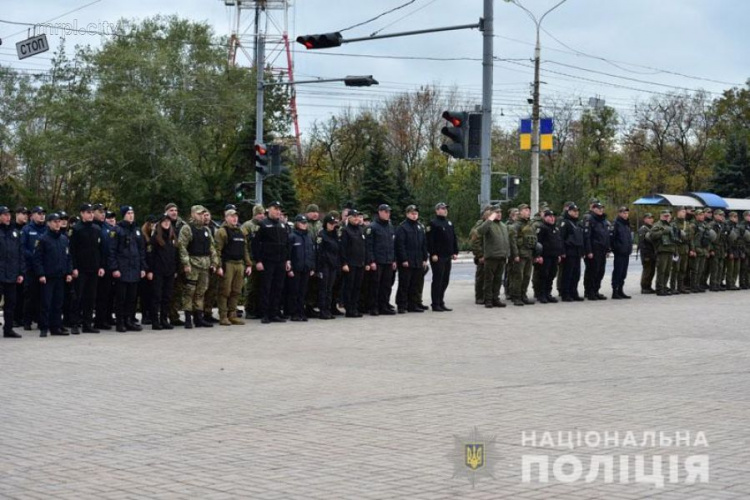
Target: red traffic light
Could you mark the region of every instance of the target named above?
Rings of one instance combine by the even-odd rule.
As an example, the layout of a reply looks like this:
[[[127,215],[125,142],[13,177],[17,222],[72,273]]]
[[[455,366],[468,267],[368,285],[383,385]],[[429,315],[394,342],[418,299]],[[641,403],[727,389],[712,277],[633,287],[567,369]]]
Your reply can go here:
[[[443,118],[451,123],[455,127],[459,128],[463,125],[463,120],[462,116],[467,114],[463,112],[459,113],[452,113],[449,111],[445,111],[442,115]]]
[[[256,144],[255,146],[255,150],[257,155],[266,155],[268,151],[266,147],[264,145]]]
[[[342,35],[338,32],[313,35],[302,35],[297,37],[296,41],[306,47],[306,49],[316,49],[336,47],[340,46],[343,41]]]

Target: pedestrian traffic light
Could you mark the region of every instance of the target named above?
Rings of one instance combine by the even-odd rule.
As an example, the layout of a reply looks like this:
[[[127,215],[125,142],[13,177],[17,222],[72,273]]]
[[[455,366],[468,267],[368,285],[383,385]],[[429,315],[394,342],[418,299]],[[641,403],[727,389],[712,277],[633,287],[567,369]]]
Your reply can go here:
[[[336,47],[341,46],[343,38],[339,32],[330,33],[313,35],[304,35],[297,37],[296,41],[306,47],[306,49],[316,49]]]
[[[442,117],[449,122],[450,125],[446,126],[441,129],[441,134],[447,137],[452,142],[447,142],[442,145],[440,149],[454,158],[463,159],[467,158],[468,149],[469,115],[467,112],[443,111]]]
[[[268,173],[267,166],[269,162],[268,150],[264,144],[255,144],[255,170],[259,173],[265,175]]]

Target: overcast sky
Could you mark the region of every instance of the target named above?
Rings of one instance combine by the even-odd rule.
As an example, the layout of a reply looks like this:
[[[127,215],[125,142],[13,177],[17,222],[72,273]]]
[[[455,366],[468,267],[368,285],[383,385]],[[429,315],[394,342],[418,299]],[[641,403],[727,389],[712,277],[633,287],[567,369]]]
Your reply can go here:
[[[626,116],[636,101],[681,88],[706,90],[718,94],[726,88],[741,85],[750,77],[750,30],[746,29],[750,13],[750,0],[569,0],[544,19],[542,37],[542,106],[551,99],[570,99],[585,106],[590,97],[598,96]],[[350,44],[324,51],[307,51],[296,43],[292,46],[297,79],[372,74],[381,85],[367,89],[349,89],[340,84],[320,84],[300,86],[298,92],[299,115],[303,131],[315,120],[322,120],[348,106],[375,103],[396,93],[431,83],[447,89],[455,86],[473,102],[480,103],[482,39],[479,31],[470,30]],[[224,0],[99,0],[37,0],[30,2],[3,0],[1,20],[38,23],[50,21],[71,23],[80,28],[102,27],[123,17],[141,19],[159,14],[172,14],[212,25],[217,35],[230,35],[233,9],[225,6]],[[494,73],[494,117],[504,127],[515,127],[519,118],[531,112],[527,102],[534,70],[529,60],[533,57],[534,24],[519,7],[501,0],[495,0],[495,56],[508,61],[496,61]],[[407,2],[403,0],[295,0],[289,12],[288,25],[292,41],[297,35],[340,30]],[[380,28],[385,33],[476,22],[482,14],[482,0],[415,0],[412,4],[367,25],[343,32],[345,37],[367,36]],[[18,62],[14,44],[25,37],[25,28],[0,23],[0,63],[28,70],[48,68],[50,53]],[[556,4],[558,0],[518,0],[532,12],[540,14]],[[100,44],[100,37],[80,34],[68,37],[68,43]],[[252,32],[251,11],[244,12],[240,31],[248,35]],[[272,19],[281,30],[284,24],[282,12],[273,12]],[[286,58],[277,52],[276,66],[286,67]],[[48,37],[53,48],[59,44],[59,36]],[[244,36],[248,52],[252,51],[251,38]],[[239,63],[250,63],[240,54]]]

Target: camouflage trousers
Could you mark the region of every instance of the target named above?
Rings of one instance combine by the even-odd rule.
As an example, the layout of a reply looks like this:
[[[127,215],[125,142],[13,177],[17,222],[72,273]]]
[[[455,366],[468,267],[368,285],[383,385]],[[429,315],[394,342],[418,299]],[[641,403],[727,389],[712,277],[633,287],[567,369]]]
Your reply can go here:
[[[690,259],[689,266],[690,280],[690,285],[693,291],[697,291],[701,289],[703,285],[702,280],[706,263],[706,257],[703,255],[698,255],[695,257]]]
[[[741,288],[746,289],[750,286],[750,257],[745,256],[740,262],[740,272],[739,283]]]
[[[678,261],[673,261],[670,279],[670,288],[673,292],[686,290],[687,286],[686,281],[688,277],[688,269],[689,261],[687,252],[678,252]]]
[[[666,292],[669,284],[669,280],[673,267],[673,254],[670,252],[657,253],[656,270],[656,292]]]
[[[242,289],[244,278],[245,267],[243,262],[239,261],[227,261],[224,266],[224,275],[219,281],[218,305],[220,318],[224,319],[230,316],[234,316]]]
[[[733,255],[726,258],[725,261],[725,283],[728,288],[736,288],[739,276],[740,266],[740,261],[739,257]]]
[[[478,259],[475,259],[476,268],[475,273],[475,302],[484,302],[484,264],[480,263]]]
[[[712,290],[718,289],[721,284],[722,280],[724,276],[725,266],[725,259],[715,254],[710,260],[710,286]]]
[[[208,285],[204,298],[204,314],[211,315],[213,307],[218,305],[218,299],[222,278],[215,273],[210,273]]]
[[[509,278],[510,297],[514,300],[519,300],[527,296],[527,292],[531,277],[533,265],[533,259],[521,257],[519,262],[511,261],[511,268]]]
[[[643,269],[641,276],[641,290],[647,290],[652,289],[655,275],[656,271],[656,259],[652,257],[641,257]]]
[[[203,311],[204,305],[204,298],[209,282],[210,269],[203,269],[192,266],[189,273],[186,273],[185,279],[185,283],[182,296],[182,308],[184,311],[195,312]]]

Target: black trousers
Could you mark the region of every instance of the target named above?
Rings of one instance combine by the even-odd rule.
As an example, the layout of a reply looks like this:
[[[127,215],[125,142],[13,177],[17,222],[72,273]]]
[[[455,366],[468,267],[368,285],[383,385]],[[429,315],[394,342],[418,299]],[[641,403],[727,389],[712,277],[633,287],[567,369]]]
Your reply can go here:
[[[264,269],[261,273],[261,298],[260,296],[261,316],[270,318],[280,315],[280,303],[282,295],[286,273],[285,268],[286,262],[281,262],[263,262]]]
[[[116,316],[118,324],[124,324],[129,323],[134,318],[136,310],[138,289],[138,282],[124,282],[117,280],[115,284],[116,306]]]
[[[318,304],[321,314],[330,313],[332,306],[334,286],[338,276],[338,269],[333,267],[324,266],[318,270],[319,276],[322,275],[319,280],[318,300]]]
[[[138,292],[140,307],[140,309],[144,317],[148,317],[151,313],[151,309],[150,304],[152,303],[153,289],[153,282],[146,279],[142,279],[139,283],[139,288]]]
[[[155,272],[151,284],[151,296],[150,309],[152,322],[160,321],[167,322],[171,302],[174,292],[175,274],[161,275]]]
[[[65,277],[46,277],[46,284],[40,285],[40,289],[42,298],[39,316],[39,326],[40,330],[60,330],[62,326],[62,312],[65,290]]]
[[[423,284],[423,266],[417,266],[406,268],[400,266],[398,270],[398,278],[399,282],[396,297],[396,304],[399,309],[414,309],[419,304],[414,299],[419,295],[417,290],[421,278]]]
[[[612,286],[613,290],[622,289],[624,285],[627,274],[629,262],[629,255],[614,254],[614,267],[612,275]]]
[[[14,281],[10,283],[0,283],[0,297],[4,298],[3,312],[4,316],[3,321],[3,329],[4,333],[8,333],[13,329],[17,302],[17,285]]]
[[[540,296],[550,297],[552,293],[552,288],[554,280],[557,275],[558,257],[547,257],[545,256],[539,270],[540,276],[539,290]]]
[[[66,282],[64,289],[63,318],[63,322],[64,326],[76,326],[80,325],[80,315],[77,309],[78,299],[77,300],[76,286],[74,282]]]
[[[104,277],[98,278],[96,302],[96,325],[102,325],[111,324],[112,322],[114,290],[114,283],[111,273],[107,271]]]
[[[585,259],[584,287],[586,295],[599,293],[600,287],[605,274],[606,258],[606,249],[593,249],[593,259]]]
[[[294,272],[294,277],[286,277],[285,294],[285,314],[293,316],[303,316],[305,311],[305,304],[310,275],[310,269]]]
[[[371,310],[376,309],[381,311],[389,308],[389,304],[394,278],[394,271],[391,263],[377,263],[377,268],[373,273],[373,280],[371,284],[369,306]]]
[[[444,305],[444,295],[449,283],[452,264],[451,257],[439,257],[437,262],[431,262],[432,271],[431,298],[433,306],[439,306]]]
[[[580,280],[581,270],[581,257],[576,255],[566,255],[566,258],[562,264],[563,269],[562,274],[562,278],[561,295],[564,297],[569,297],[573,298],[578,296],[578,284]]]
[[[87,326],[91,326],[93,322],[93,316],[96,299],[97,287],[99,279],[96,271],[88,271],[86,272],[80,272],[75,283],[77,303],[75,309],[79,316],[79,323]]]
[[[14,322],[19,325],[23,323],[24,311],[24,283],[20,284],[16,284],[16,295],[14,317]]]
[[[349,266],[349,273],[344,273],[345,287],[344,286],[345,292],[344,305],[347,312],[350,313],[358,312],[360,308],[360,298],[364,274],[364,267]]]
[[[24,296],[23,319],[24,325],[31,325],[32,322],[39,322],[40,304],[42,296],[41,293],[41,286],[38,280],[38,276],[31,272],[27,272],[24,281]]]

